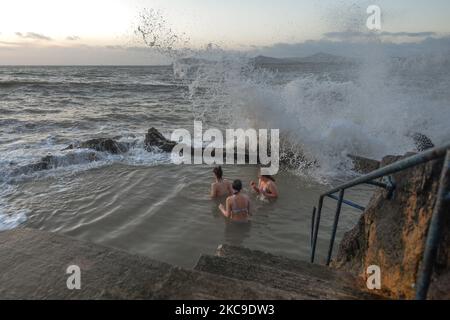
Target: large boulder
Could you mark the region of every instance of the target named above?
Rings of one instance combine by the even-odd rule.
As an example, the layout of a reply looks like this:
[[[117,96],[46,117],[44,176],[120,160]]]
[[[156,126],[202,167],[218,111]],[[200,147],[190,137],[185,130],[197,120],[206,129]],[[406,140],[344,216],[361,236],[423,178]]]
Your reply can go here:
[[[107,138],[97,138],[95,139],[91,139],[80,143],[75,145],[73,143],[61,151],[70,150],[78,148],[89,149],[95,150],[101,152],[106,152],[112,154],[122,154],[127,152],[130,148],[130,144],[126,143],[119,142],[113,139]]]
[[[165,152],[171,152],[172,150],[177,144],[176,142],[169,140],[162,135],[158,130],[153,127],[148,130],[148,131],[145,137],[144,144],[147,151],[152,151],[155,147]]]
[[[124,153],[128,151],[128,146],[115,140],[106,138],[100,138],[96,139],[93,139],[83,142],[78,146],[81,148],[86,148],[95,150],[101,152],[107,152],[113,154],[120,154]]]
[[[339,246],[338,254],[332,265],[337,268],[344,269],[350,271],[363,277],[367,277],[366,272],[368,265],[378,265],[381,269],[381,283],[384,294],[392,298],[411,299],[415,297],[415,286],[422,261],[428,228],[436,200],[443,160],[437,160],[394,174],[396,189],[392,199],[387,199],[385,190],[380,189],[375,192],[369,204],[354,228],[345,234]],[[450,215],[446,215],[444,237],[441,243],[429,293],[429,298],[440,299],[450,299]],[[391,156],[384,159],[381,164],[383,166],[403,158]]]
[[[427,136],[421,133],[415,132],[411,132],[413,133],[409,133],[409,135],[413,140],[417,151],[420,152],[433,148],[435,146],[431,139]]]
[[[379,169],[380,165],[380,161],[375,160],[359,156],[349,154],[347,155],[352,161],[353,165],[353,169],[354,171],[362,174],[366,174],[376,170]]]

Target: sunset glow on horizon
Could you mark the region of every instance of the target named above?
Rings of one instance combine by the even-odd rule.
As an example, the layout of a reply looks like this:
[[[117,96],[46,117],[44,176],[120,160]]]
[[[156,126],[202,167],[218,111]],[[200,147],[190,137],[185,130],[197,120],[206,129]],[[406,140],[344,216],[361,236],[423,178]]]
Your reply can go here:
[[[245,2],[233,0],[228,1],[162,0],[44,0],[40,1],[22,0],[5,0],[0,3],[0,64],[19,63],[44,63],[51,60],[51,53],[44,59],[45,53],[53,48],[59,50],[71,50],[74,57],[85,48],[100,48],[104,51],[120,47],[144,46],[134,34],[139,15],[145,8],[153,8],[162,14],[165,20],[175,33],[187,34],[191,46],[202,46],[211,42],[217,44],[225,49],[244,50],[255,47],[266,47],[281,43],[292,44],[324,39],[326,34],[361,30],[364,21],[367,7],[373,1],[342,1],[338,4],[334,1],[329,0],[318,2],[301,0],[263,1],[250,0]],[[390,34],[405,32],[431,34],[435,37],[447,37],[450,33],[450,26],[447,15],[450,10],[450,2],[442,0],[433,0],[433,6],[415,1],[402,0],[391,3],[385,0],[378,1],[383,10],[383,21],[385,30]],[[406,36],[387,40],[408,42],[421,41],[426,37]],[[43,49],[43,54],[39,53],[36,49]]]

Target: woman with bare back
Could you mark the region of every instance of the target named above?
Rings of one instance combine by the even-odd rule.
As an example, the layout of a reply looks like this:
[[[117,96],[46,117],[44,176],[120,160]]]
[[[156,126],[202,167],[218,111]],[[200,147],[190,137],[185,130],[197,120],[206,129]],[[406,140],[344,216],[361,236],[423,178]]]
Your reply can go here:
[[[221,166],[218,166],[213,169],[215,180],[216,181],[211,184],[211,189],[210,194],[211,198],[216,198],[230,195],[233,193],[231,183],[227,180],[223,178],[223,172]]]
[[[225,206],[222,204],[219,205],[219,209],[224,216],[234,222],[249,222],[251,214],[250,211],[250,201],[247,195],[241,193],[242,188],[242,184],[241,180],[235,180],[232,185],[233,195],[229,196],[226,200]]]

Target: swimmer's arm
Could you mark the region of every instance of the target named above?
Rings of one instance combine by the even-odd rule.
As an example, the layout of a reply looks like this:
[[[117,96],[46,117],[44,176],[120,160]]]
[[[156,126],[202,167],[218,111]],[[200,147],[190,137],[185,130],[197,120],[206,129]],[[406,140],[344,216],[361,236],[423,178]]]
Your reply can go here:
[[[260,192],[259,185],[258,187],[254,181],[252,181],[250,185],[253,190],[257,193],[259,194]]]
[[[228,198],[226,201],[226,208],[221,204],[220,203],[219,208],[222,213],[226,218],[230,218],[231,216],[231,208]]]
[[[270,186],[270,193],[263,192],[264,196],[268,198],[278,198],[278,191],[276,185],[273,183],[271,183]]]

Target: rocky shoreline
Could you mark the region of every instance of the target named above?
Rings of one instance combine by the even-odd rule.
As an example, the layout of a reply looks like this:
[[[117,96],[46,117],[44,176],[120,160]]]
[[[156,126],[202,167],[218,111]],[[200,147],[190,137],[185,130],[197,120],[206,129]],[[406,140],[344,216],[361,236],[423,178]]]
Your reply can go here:
[[[402,299],[413,299],[415,295],[416,284],[423,257],[427,233],[435,204],[444,160],[440,159],[402,171],[393,175],[396,187],[392,196],[388,198],[385,189],[377,189],[355,227],[346,233],[340,243],[338,253],[332,264],[335,268],[348,271],[365,279],[367,267],[374,264],[381,268],[381,281],[384,295],[389,298]],[[440,245],[429,292],[429,299],[450,299],[450,215],[447,214],[444,224],[444,234]],[[410,153],[403,156],[393,156],[385,157],[381,162],[381,167],[410,156]]]
[[[43,157],[37,162],[16,168],[12,172],[12,176],[46,170],[55,169],[63,165],[69,165],[78,164],[84,162],[91,162],[100,161],[100,156],[95,152],[103,152],[113,155],[121,155],[126,153],[132,148],[136,147],[137,141],[129,142],[123,142],[119,141],[120,137],[112,138],[97,138],[71,144],[60,151],[84,150],[88,150],[84,153],[66,153],[63,158],[49,154]],[[177,142],[169,140],[159,131],[152,126],[145,135],[143,148],[148,152],[161,152],[170,153],[177,144]],[[288,149],[280,151],[280,166],[288,168],[298,168],[301,163],[305,167],[317,166],[316,162],[307,159],[301,152],[295,152]],[[375,160],[356,155],[348,154],[348,158],[353,162],[353,170],[358,173],[367,173],[375,170],[380,167],[380,161]],[[434,146],[430,139],[424,135],[416,133],[411,136],[416,146],[416,151],[422,151]],[[245,150],[245,161],[248,162],[250,157],[248,150]],[[227,150],[222,151],[224,160],[226,158]],[[191,152],[193,156],[195,152],[195,149],[192,145]],[[258,165],[260,162],[259,155],[256,155]],[[236,149],[234,155],[234,160],[237,159]],[[211,156],[215,156],[214,151]],[[202,153],[205,149],[206,148],[202,148]]]

